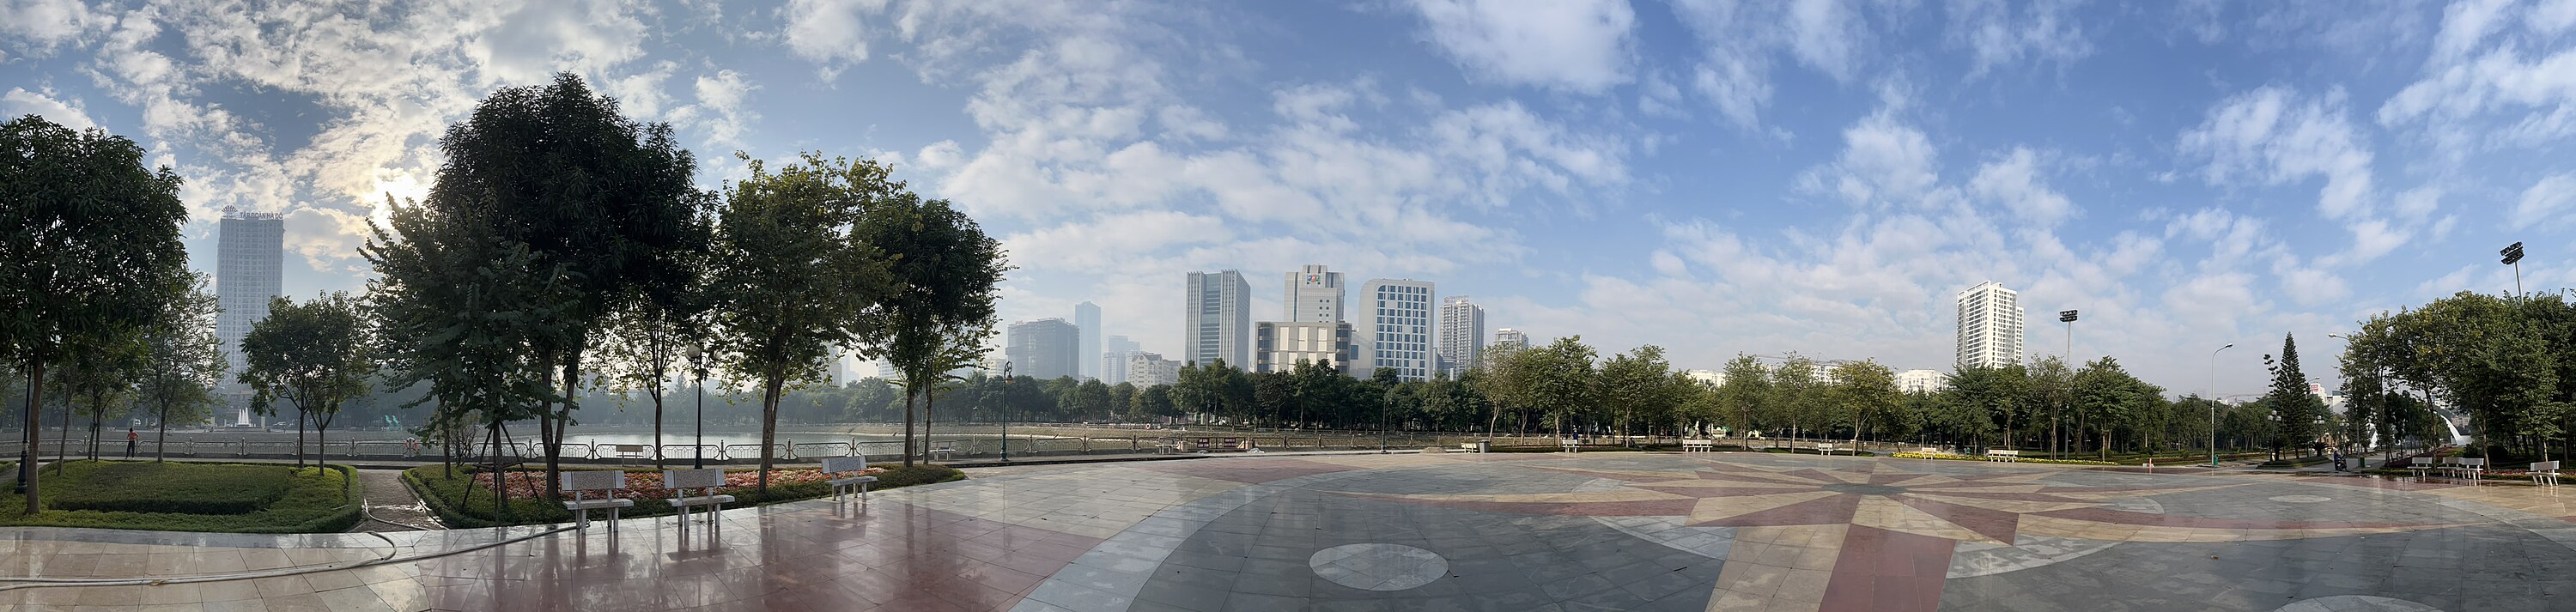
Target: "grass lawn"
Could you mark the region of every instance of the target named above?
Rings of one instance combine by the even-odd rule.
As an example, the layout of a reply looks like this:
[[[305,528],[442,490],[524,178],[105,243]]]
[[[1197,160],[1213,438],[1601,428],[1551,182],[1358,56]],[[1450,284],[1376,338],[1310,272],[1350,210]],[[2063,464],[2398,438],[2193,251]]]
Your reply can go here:
[[[337,532],[360,520],[359,492],[353,474],[346,467],[294,468],[290,466],[123,461],[64,461],[61,473],[48,464],[38,477],[46,508],[33,516],[24,513],[22,497],[0,488],[0,525],[78,527],[210,532],[271,533]]]
[[[405,470],[403,478],[447,527],[460,528],[569,522],[573,517],[558,500],[542,499],[543,471],[530,469],[513,469],[502,481],[511,492],[506,520],[497,510],[491,479],[474,470],[459,467],[451,475],[444,467],[432,465]],[[832,492],[827,480],[815,469],[773,469],[767,497],[756,492],[757,469],[727,469],[727,486],[718,492],[735,496],[739,502],[728,507],[742,507],[826,497]],[[649,469],[626,469],[628,488],[615,492],[617,497],[636,500],[635,506],[621,510],[621,517],[667,516],[675,511],[661,499],[668,494],[658,486],[660,471]],[[885,469],[871,490],[963,480],[966,475],[950,467],[924,464],[908,468],[892,463],[871,466]]]

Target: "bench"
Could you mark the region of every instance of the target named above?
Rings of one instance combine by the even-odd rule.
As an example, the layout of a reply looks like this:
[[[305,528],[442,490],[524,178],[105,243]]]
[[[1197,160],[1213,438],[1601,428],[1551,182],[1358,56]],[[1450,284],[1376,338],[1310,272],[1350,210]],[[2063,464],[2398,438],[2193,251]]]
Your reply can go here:
[[[1571,438],[1560,439],[1561,452],[1579,453],[1582,445],[1581,439]]]
[[[2437,469],[2434,458],[2426,457],[2413,457],[2408,468],[2414,478],[2419,482],[2423,481],[2431,471]]]
[[[2017,462],[2020,455],[2019,450],[1988,449],[1985,453],[1985,459],[1990,462]]]
[[[2553,487],[2557,486],[2560,461],[2552,461],[2534,462],[2529,465],[2529,474],[2535,485]]]
[[[616,444],[612,446],[613,454],[620,458],[629,459],[648,458],[648,445],[634,444]]]
[[[1820,455],[1830,455],[1838,449],[1837,444],[1820,442],[1813,445]]]
[[[614,497],[614,491],[625,487],[623,470],[575,470],[561,473],[561,489],[574,495],[574,499],[562,502],[576,516],[576,529],[586,529],[590,521],[590,511],[604,509],[609,511],[608,523],[611,534],[615,532],[617,520],[621,509],[634,506],[634,500]],[[602,497],[594,499],[588,496],[595,493]]]
[[[943,454],[947,456],[949,460],[953,460],[958,451],[955,447],[954,442],[937,442],[925,452],[930,458],[936,460]]]
[[[2459,476],[2468,480],[2472,486],[2476,486],[2481,480],[2482,474],[2488,464],[2488,460],[2483,458],[2462,458],[2456,472]]]
[[[1183,443],[1179,440],[1171,438],[1160,438],[1155,441],[1155,450],[1157,454],[1170,454],[1182,452]]]
[[[820,468],[826,477],[845,472],[856,472],[861,474],[842,478],[834,478],[828,481],[833,489],[833,500],[840,501],[847,490],[855,487],[860,498],[865,499],[869,484],[879,480],[876,476],[864,474],[870,470],[864,456],[849,456],[824,458]]]
[[[724,471],[720,468],[665,470],[663,474],[663,488],[672,492],[672,496],[665,501],[679,511],[678,520],[682,538],[686,538],[690,514],[694,509],[704,507],[708,524],[720,533],[721,524],[719,517],[723,504],[737,501],[732,495],[715,494],[715,489],[724,485]],[[700,489],[700,495],[688,496],[688,489]]]
[[[1714,440],[1706,439],[1685,439],[1680,443],[1684,452],[1714,452]]]
[[[1459,449],[1460,452],[1478,453],[1482,453],[1486,452],[1486,444],[1474,441],[1462,442]]]

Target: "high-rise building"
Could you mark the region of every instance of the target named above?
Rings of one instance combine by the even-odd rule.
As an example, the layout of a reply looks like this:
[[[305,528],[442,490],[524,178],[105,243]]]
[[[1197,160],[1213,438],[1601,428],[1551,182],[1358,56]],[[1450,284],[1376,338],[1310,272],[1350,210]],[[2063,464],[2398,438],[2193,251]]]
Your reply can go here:
[[[1495,336],[1492,347],[1526,348],[1530,345],[1526,334],[1513,328],[1501,328],[1495,331]]]
[[[1283,294],[1284,322],[1343,323],[1344,290],[1341,273],[1329,271],[1325,265],[1307,265],[1299,272],[1289,273],[1286,278],[1286,288]]]
[[[1249,303],[1249,286],[1238,270],[1226,270],[1219,272],[1189,272],[1186,292],[1182,362],[1209,366],[1219,360],[1240,369],[1251,361]]]
[[[2024,313],[2018,302],[2017,293],[1990,280],[1957,294],[1957,311],[1956,363],[1966,367],[2003,367],[2020,363],[2024,344]]]
[[[1934,370],[1922,369],[1899,371],[1894,378],[1900,391],[1906,393],[1930,393],[1942,391],[1947,388],[1949,377],[1946,373]]]
[[[1140,346],[1126,336],[1113,334],[1102,341],[1102,353],[1096,357],[1099,359],[1100,377],[1104,384],[1115,385],[1127,381],[1127,370],[1129,355],[1140,350]]]
[[[1074,323],[1078,329],[1079,345],[1077,355],[1084,356],[1078,360],[1078,377],[1082,379],[1098,379],[1101,373],[1100,366],[1095,357],[1101,353],[1102,324],[1100,308],[1092,302],[1086,301],[1076,305]]]
[[[1442,300],[1440,310],[1439,355],[1439,369],[1454,378],[1475,367],[1485,346],[1484,325],[1484,310],[1467,296],[1452,296]]]
[[[1281,372],[1293,370],[1301,361],[1327,363],[1337,370],[1348,373],[1348,367],[1356,358],[1352,325],[1341,322],[1257,322],[1255,326],[1255,344],[1256,356],[1252,372]]]
[[[1432,307],[1435,292],[1433,283],[1426,281],[1383,279],[1373,279],[1362,287],[1360,304],[1362,317],[1356,326],[1358,350],[1352,375],[1363,378],[1372,377],[1379,368],[1393,368],[1400,380],[1427,380],[1434,367]]]
[[[1058,317],[1012,324],[1009,328],[1006,353],[1014,375],[1033,377],[1041,381],[1076,375],[1079,350],[1079,331],[1074,325]]]
[[[218,252],[215,284],[220,309],[216,332],[220,347],[235,374],[244,371],[245,360],[239,350],[240,343],[255,323],[267,318],[271,300],[281,294],[283,247],[283,223],[281,214],[249,212],[226,206],[218,226]],[[248,392],[228,380],[224,385],[226,400],[234,404],[237,424],[252,424]]]
[[[1139,388],[1161,385],[1169,385],[1178,383],[1178,374],[1181,362],[1165,359],[1155,353],[1137,351],[1130,354],[1128,366],[1127,381]]]

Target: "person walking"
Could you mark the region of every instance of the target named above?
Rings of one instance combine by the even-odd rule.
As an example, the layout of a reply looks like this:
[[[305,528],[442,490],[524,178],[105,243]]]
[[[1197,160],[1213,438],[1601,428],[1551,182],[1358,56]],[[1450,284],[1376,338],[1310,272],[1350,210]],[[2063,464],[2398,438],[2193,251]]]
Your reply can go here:
[[[126,458],[131,459],[136,454],[139,441],[139,434],[134,428],[130,428],[126,439],[127,443],[125,454]]]

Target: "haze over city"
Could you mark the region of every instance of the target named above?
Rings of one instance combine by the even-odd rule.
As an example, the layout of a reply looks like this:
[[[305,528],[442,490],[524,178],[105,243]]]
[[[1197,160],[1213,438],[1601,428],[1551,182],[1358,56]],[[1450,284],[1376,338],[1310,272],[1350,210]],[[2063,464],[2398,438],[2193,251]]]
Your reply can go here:
[[[2026,353],[2064,353],[2064,331],[2046,313],[2081,308],[2072,349],[2080,360],[2107,354],[2177,393],[2200,390],[2211,347],[2298,334],[2325,356],[2360,317],[2464,290],[2501,293],[2516,282],[2494,251],[2517,240],[2532,245],[2519,281],[2535,291],[2576,285],[2564,247],[2576,233],[2576,166],[2563,143],[2576,128],[2576,1],[2332,4],[2110,3],[1557,2],[1173,3],[685,2],[419,3],[371,8],[291,3],[248,13],[228,2],[90,3],[40,0],[0,8],[0,112],[127,134],[186,177],[191,267],[213,273],[216,219],[224,207],[285,215],[284,294],[360,289],[369,271],[355,249],[385,200],[423,197],[440,160],[435,138],[494,88],[543,83],[558,69],[587,78],[637,120],[669,122],[700,160],[705,188],[743,175],[731,152],[780,161],[807,150],[887,160],[925,196],[951,198],[1003,241],[1013,265],[1000,306],[1002,322],[1072,316],[1076,302],[1100,304],[1105,331],[1178,355],[1186,273],[1235,269],[1250,281],[1253,320],[1277,319],[1282,274],[1323,263],[1351,280],[1417,278],[1484,305],[1487,328],[1515,327],[1540,340],[1576,334],[1608,350],[1658,343],[1680,368],[1712,368],[1739,352],[1875,360],[1901,370],[1951,366],[1956,294],[1986,280],[2013,288],[2030,316]],[[2236,350],[2217,363],[2218,394],[2258,393],[2263,350]]]

